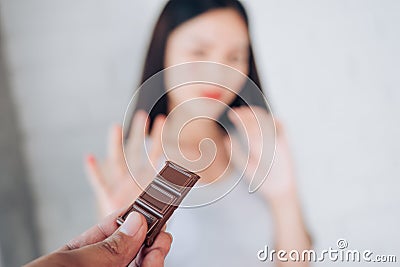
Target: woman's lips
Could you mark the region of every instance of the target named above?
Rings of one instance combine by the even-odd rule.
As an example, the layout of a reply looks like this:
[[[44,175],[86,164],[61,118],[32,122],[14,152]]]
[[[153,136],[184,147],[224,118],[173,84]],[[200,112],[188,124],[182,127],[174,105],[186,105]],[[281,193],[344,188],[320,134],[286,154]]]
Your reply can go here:
[[[202,96],[205,97],[215,99],[220,99],[222,97],[222,93],[221,92],[213,91],[205,91],[207,92],[203,92]]]

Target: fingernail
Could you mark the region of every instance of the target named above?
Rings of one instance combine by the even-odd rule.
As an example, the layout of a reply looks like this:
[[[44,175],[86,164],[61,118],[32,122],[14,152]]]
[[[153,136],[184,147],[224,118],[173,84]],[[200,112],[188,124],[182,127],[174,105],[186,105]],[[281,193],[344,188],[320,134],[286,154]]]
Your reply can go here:
[[[158,115],[155,120],[156,121],[160,123],[163,122],[163,121],[165,117],[166,116],[160,115]]]
[[[114,124],[113,126],[114,132],[119,132],[121,128],[122,127],[118,124]]]
[[[148,116],[147,112],[146,112],[143,110],[138,110],[136,114],[137,118],[140,119],[146,119],[147,115]]]
[[[135,212],[131,212],[128,216],[127,218],[120,228],[120,232],[121,232],[129,236],[133,236],[136,235],[136,234],[142,225],[142,221],[141,216],[139,213]]]
[[[86,158],[89,163],[94,163],[95,159],[95,157],[91,154],[89,154],[89,156],[88,154]]]
[[[235,114],[237,110],[235,109],[237,108],[232,108],[234,109],[229,110],[227,116],[228,114],[228,117],[232,120],[236,119],[236,118]]]

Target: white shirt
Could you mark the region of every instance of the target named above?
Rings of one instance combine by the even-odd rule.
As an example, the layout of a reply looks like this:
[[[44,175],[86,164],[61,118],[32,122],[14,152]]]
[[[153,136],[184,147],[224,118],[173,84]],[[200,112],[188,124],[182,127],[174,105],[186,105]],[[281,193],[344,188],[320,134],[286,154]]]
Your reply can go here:
[[[263,262],[259,261],[257,255],[258,251],[264,249],[265,245],[272,249],[273,247],[273,230],[270,216],[267,204],[263,198],[257,192],[252,194],[248,194],[248,184],[241,180],[233,190],[220,200],[206,206],[193,208],[178,208],[167,223],[167,231],[172,233],[173,239],[170,252],[167,257],[165,266],[202,266],[269,266],[274,265],[267,261]],[[209,190],[214,190],[212,186]]]

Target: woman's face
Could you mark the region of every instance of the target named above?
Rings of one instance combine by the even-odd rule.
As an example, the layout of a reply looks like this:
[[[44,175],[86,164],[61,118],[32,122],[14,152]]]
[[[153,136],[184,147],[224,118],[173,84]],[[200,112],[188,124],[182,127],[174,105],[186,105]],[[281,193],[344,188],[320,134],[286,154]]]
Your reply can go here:
[[[224,64],[236,69],[247,76],[249,71],[249,41],[248,30],[245,22],[239,13],[231,8],[213,10],[200,15],[184,23],[175,29],[170,35],[167,41],[165,57],[165,67],[169,67],[177,64],[196,61],[210,61]],[[229,84],[229,89],[207,83],[199,84],[186,85],[173,90],[168,93],[170,111],[175,107],[185,101],[195,99],[208,102],[203,104],[207,105],[207,114],[204,114],[204,105],[187,105],[189,112],[213,117],[217,117],[223,112],[224,108],[221,102],[228,105],[236,98],[236,94],[242,87],[246,77],[242,75],[234,75],[235,77],[226,77],[223,70],[219,75],[224,79],[230,79],[224,84]],[[168,91],[169,80],[174,79],[167,76],[165,81]],[[199,71],[195,67],[192,71]],[[230,68],[218,67],[225,69]],[[197,101],[195,103],[202,103]]]

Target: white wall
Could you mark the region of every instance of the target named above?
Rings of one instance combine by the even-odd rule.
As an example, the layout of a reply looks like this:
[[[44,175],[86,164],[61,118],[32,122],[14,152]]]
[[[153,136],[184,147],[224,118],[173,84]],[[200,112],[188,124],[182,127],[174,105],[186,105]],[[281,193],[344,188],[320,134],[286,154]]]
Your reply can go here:
[[[28,1],[2,0],[1,5],[1,16],[3,20],[3,30],[10,70],[10,81],[19,111],[22,133],[25,140],[25,151],[29,166],[38,209],[37,219],[39,223],[44,251],[51,251],[95,222],[95,208],[93,195],[85,176],[83,166],[84,155],[89,152],[94,152],[101,156],[105,151],[108,128],[113,122],[121,122],[126,107],[140,71],[144,51],[153,21],[160,7],[157,2],[131,1],[58,1],[50,0]]]
[[[400,221],[397,205],[400,201],[399,191],[400,155],[400,126],[399,122],[400,106],[400,26],[400,2],[396,1],[263,1],[262,5],[248,1],[253,17],[255,38],[261,66],[275,113],[285,121],[293,147],[299,173],[299,181],[308,219],[318,245],[324,248],[335,247],[337,238],[347,238],[350,248],[371,249],[381,253],[397,253],[400,247],[400,233],[396,227]]]
[[[399,202],[400,142],[397,138],[400,134],[399,118],[400,106],[400,28],[400,2],[387,0],[248,1],[246,5],[251,15],[252,31],[260,70],[274,111],[287,127],[297,164],[299,185],[304,205],[305,214],[318,248],[335,247],[337,238],[346,238],[351,249],[370,249],[382,254],[396,254],[400,248],[400,217],[397,206]],[[20,113],[21,126],[25,139],[25,152],[28,160],[38,207],[38,215],[44,251],[52,250],[93,223],[95,219],[93,195],[85,178],[82,165],[83,154],[92,151],[104,156],[107,130],[112,123],[121,121],[131,90],[136,84],[149,34],[163,1],[102,1],[96,0],[62,1],[48,0],[28,1],[0,0],[10,71],[11,83]]]

